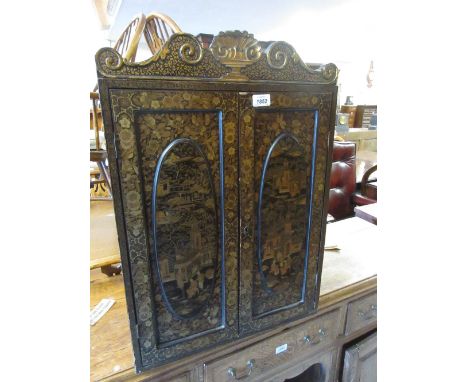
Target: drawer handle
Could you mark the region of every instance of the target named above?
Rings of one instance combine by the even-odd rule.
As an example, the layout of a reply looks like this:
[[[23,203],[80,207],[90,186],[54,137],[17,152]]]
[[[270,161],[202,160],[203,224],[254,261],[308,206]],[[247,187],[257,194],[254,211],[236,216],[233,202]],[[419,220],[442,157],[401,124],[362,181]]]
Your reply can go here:
[[[360,316],[362,320],[369,320],[373,318],[376,318],[377,310],[377,305],[373,304],[371,304],[369,309],[365,312],[361,311],[358,311],[359,318]]]
[[[325,329],[321,328],[318,331],[318,335],[314,335],[313,338],[313,339],[308,335],[304,336],[304,338],[303,339],[305,343],[313,345],[320,343],[322,339],[323,338],[327,336]]]
[[[254,359],[252,359],[247,361],[247,365],[246,370],[243,374],[238,376],[237,373],[236,369],[232,367],[229,367],[227,371],[229,376],[233,377],[237,380],[239,380],[249,377],[253,369],[255,363]]]

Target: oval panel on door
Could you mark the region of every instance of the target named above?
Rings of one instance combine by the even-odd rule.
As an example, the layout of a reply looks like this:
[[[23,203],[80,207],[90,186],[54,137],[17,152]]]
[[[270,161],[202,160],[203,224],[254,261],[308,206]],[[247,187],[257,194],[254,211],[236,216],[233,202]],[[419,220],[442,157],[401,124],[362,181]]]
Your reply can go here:
[[[218,215],[216,194],[209,162],[202,148],[196,141],[186,138],[178,138],[170,143],[163,151],[156,166],[153,183],[152,202],[153,247],[157,277],[164,305],[176,319],[185,319],[192,318],[205,309],[203,309],[211,300],[216,280],[219,251]]]
[[[298,140],[292,133],[282,132],[274,140],[269,148],[263,163],[257,207],[256,245],[258,270],[254,290],[257,302],[253,305],[254,315],[262,315],[274,309],[275,305],[284,306],[302,301],[303,295],[304,269],[306,256],[307,218],[307,195],[308,189],[307,164],[304,150]]]

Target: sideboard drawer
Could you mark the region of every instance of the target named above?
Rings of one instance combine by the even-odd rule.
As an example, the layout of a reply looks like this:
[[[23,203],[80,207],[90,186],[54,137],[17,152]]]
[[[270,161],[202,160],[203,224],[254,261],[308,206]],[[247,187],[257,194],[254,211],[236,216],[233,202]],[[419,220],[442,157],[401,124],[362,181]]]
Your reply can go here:
[[[283,382],[286,380],[313,381],[328,382],[337,381],[334,377],[336,367],[337,349],[333,349],[316,354],[305,358],[301,361],[293,364],[285,370],[278,373],[270,374],[265,376],[261,381],[276,382]]]
[[[372,293],[357,300],[349,303],[348,308],[346,326],[346,335],[361,329],[369,325],[374,324],[377,320],[377,297],[376,293]]]
[[[250,381],[264,381],[265,374],[293,360],[298,360],[323,348],[332,343],[340,333],[341,321],[339,308],[298,326],[290,329],[275,336],[238,351],[234,354],[205,365],[205,382],[217,382],[241,380]]]

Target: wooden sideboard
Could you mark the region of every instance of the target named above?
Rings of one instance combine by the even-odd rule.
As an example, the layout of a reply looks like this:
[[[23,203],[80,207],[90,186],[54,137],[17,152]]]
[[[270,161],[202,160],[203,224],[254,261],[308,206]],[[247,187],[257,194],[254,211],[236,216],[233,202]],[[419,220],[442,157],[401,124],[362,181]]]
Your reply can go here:
[[[377,292],[376,259],[378,253],[377,238],[377,227],[361,219],[353,218],[328,224],[326,244],[338,246],[339,250],[325,250],[319,304],[317,313],[290,323],[202,352],[190,356],[138,375],[134,371],[134,363],[122,276],[107,277],[93,272],[91,287],[91,308],[103,298],[114,298],[117,302],[91,329],[91,381],[177,381],[216,382],[241,380],[248,381],[283,381],[294,378],[309,369],[309,374],[320,377],[306,380],[333,381],[341,380],[344,351],[359,340],[375,333],[377,326]],[[348,378],[350,373],[360,368],[345,371]],[[367,370],[376,365],[367,363]]]
[[[342,375],[342,382],[365,381],[377,381],[377,370],[375,366],[377,354],[377,333],[373,333],[362,340],[346,349],[344,353],[344,361]]]

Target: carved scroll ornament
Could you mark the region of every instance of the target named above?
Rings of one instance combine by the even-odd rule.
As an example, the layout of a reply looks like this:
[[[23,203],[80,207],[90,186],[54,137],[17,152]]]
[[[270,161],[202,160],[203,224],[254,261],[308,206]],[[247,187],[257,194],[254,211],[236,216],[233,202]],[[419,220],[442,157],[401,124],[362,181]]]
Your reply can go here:
[[[305,64],[291,45],[285,42],[278,41],[267,43],[257,41],[252,34],[245,31],[228,31],[219,33],[213,40],[209,48],[203,48],[200,42],[192,35],[185,33],[177,33],[172,35],[159,52],[148,60],[137,63],[127,62],[118,52],[110,48],[103,48],[97,52],[96,57],[97,70],[100,76],[109,77],[129,76],[134,77],[182,77],[219,79],[233,81],[266,80],[331,84],[336,82],[338,75],[338,70],[335,64]]]

